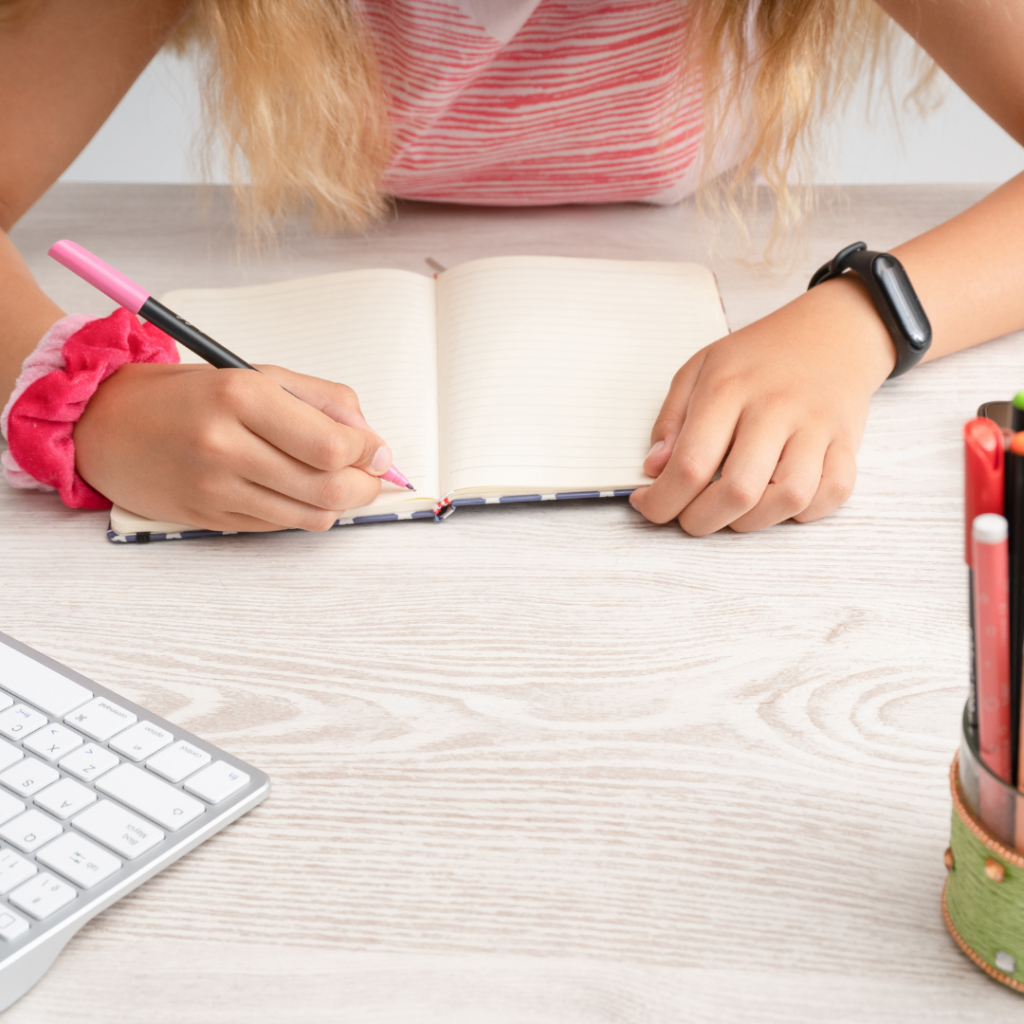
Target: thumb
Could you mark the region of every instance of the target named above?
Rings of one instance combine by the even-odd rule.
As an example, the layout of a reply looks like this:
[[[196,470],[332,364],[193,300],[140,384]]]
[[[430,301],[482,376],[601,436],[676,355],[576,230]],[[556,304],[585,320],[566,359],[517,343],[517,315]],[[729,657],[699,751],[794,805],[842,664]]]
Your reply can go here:
[[[644,461],[643,470],[648,477],[657,478],[669,462],[682,427],[688,405],[707,353],[706,349],[697,353],[675,374],[668,393],[650,434],[652,445]]]

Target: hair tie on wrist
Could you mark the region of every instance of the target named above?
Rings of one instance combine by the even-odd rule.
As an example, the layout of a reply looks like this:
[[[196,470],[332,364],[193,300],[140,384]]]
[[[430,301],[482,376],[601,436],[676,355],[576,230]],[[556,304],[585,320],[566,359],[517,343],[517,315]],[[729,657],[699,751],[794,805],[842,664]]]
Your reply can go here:
[[[103,319],[79,315],[66,317],[52,326],[25,362],[15,388],[0,418],[0,428],[9,445],[2,457],[3,474],[12,487],[57,490],[65,506],[101,509],[111,508],[111,502],[84,481],[75,470],[74,427],[99,385],[125,363],[179,363],[178,351],[172,339],[149,323],[142,323],[128,310],[121,308]]]

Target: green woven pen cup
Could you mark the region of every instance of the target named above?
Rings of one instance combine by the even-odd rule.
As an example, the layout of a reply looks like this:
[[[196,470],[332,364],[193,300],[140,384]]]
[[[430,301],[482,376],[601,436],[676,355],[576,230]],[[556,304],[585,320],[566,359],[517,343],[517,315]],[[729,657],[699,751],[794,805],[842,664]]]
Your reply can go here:
[[[964,953],[992,978],[1024,994],[1024,794],[997,778],[981,761],[965,708],[960,751],[951,765],[950,782],[953,806],[950,846],[945,856],[948,875],[942,893],[943,916],[948,929]]]

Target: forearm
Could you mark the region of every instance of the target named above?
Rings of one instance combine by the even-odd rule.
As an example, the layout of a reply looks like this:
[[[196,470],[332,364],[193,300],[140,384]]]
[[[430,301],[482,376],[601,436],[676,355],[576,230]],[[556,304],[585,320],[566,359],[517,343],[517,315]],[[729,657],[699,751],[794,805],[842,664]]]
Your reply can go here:
[[[999,188],[977,204],[952,219],[892,250],[904,265],[933,327],[933,342],[925,360],[937,358],[1024,327],[1024,245],[1024,173]]]
[[[4,233],[0,231],[0,408],[6,402],[13,389],[23,361],[50,326],[64,315],[63,311],[41,291],[14,245]]]

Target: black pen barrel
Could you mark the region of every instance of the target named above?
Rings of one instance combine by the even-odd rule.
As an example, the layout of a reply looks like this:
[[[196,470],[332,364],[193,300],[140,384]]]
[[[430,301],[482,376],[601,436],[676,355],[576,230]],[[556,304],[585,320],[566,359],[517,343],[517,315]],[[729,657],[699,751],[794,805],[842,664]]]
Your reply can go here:
[[[139,315],[202,358],[216,368],[235,368],[255,370],[253,366],[249,364],[150,296],[139,309]]]

